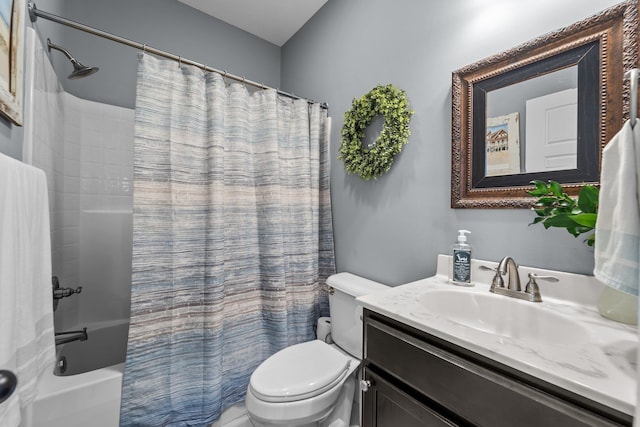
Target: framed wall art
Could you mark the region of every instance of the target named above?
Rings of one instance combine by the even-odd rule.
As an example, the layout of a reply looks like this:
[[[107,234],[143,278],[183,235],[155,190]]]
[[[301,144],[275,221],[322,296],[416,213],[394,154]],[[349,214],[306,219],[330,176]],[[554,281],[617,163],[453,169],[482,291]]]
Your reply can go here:
[[[25,4],[24,0],[0,0],[0,113],[17,125],[22,125],[23,73],[24,43],[24,32]]]

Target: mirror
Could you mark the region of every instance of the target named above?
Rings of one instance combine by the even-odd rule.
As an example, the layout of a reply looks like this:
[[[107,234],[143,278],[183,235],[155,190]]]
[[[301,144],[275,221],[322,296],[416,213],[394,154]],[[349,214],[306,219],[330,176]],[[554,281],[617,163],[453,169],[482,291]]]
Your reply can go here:
[[[624,81],[624,72],[638,65],[638,0],[631,0],[612,7],[592,17],[499,54],[467,66],[453,73],[452,102],[452,175],[451,202],[452,208],[529,208],[534,199],[527,194],[532,179],[560,181],[568,194],[575,195],[585,183],[597,185],[599,178],[601,151],[609,140],[618,132],[628,115],[629,87]]]
[[[586,111],[578,116],[578,65],[573,65],[567,68],[559,69],[543,75],[486,92],[485,109],[485,162],[484,170],[480,170],[482,176],[497,176],[515,174],[577,169],[577,149],[578,117],[584,118]],[[595,53],[595,47],[591,47],[590,54]],[[598,88],[597,81],[592,83],[594,88]]]

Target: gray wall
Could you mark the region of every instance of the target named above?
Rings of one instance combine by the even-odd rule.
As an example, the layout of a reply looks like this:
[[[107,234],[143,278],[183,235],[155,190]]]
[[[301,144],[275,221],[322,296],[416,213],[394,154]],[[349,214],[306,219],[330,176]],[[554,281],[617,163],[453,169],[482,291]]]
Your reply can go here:
[[[280,48],[239,29],[174,0],[36,0],[38,8],[45,11],[56,10],[58,14],[67,18],[177,55],[269,85],[278,87],[280,83]],[[86,65],[99,66],[100,72],[90,77],[73,81],[64,78],[73,68],[60,52],[53,52],[53,63],[66,91],[82,98],[130,108],[134,107],[137,60],[137,53],[135,49],[40,19],[35,23],[43,39],[50,37],[52,42],[65,48],[81,62]]]
[[[22,127],[16,126],[14,125],[3,117],[0,117],[0,152],[11,157],[21,160],[22,158],[22,151],[23,131]]]
[[[592,274],[593,254],[580,237],[575,239],[564,230],[544,230],[541,226],[527,227],[535,215],[527,210],[450,209],[451,73],[456,69],[587,17],[614,4],[616,0],[513,1],[509,0],[479,1],[474,0],[425,1],[421,0],[330,0],[282,49],[282,83],[285,90],[328,102],[333,120],[332,143],[332,195],[337,266],[340,271],[348,271],[391,284],[397,284],[433,275],[437,253],[449,253],[458,228],[471,230],[470,240],[475,258],[497,260],[508,254],[524,265]],[[412,135],[390,172],[376,181],[367,182],[345,173],[343,163],[337,159],[344,112],[350,108],[352,99],[366,93],[377,84],[391,83],[406,90],[415,113],[411,122]]]

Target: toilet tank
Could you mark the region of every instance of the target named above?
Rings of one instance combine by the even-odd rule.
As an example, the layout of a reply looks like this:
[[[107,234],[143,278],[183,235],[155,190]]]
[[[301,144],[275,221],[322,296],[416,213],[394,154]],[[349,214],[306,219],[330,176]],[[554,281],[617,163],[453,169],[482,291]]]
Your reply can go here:
[[[331,324],[331,337],[338,346],[356,358],[362,359],[362,307],[356,303],[355,299],[360,296],[388,290],[388,286],[346,272],[331,275],[327,280],[327,284],[335,290],[329,297]]]

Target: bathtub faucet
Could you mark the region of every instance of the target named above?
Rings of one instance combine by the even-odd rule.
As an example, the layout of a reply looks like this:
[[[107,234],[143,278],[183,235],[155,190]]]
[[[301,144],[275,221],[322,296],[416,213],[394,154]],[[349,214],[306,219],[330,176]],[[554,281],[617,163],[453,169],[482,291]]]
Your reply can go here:
[[[63,344],[75,341],[84,341],[88,340],[87,328],[85,326],[82,331],[78,331],[56,332],[55,335],[55,345]]]
[[[71,296],[75,293],[79,293],[83,290],[81,286],[75,289],[69,288],[61,288],[58,277],[54,276],[52,277],[53,299],[60,299]]]
[[[83,290],[81,286],[75,289],[69,288],[64,288],[60,286],[59,280],[57,276],[53,276],[52,279],[53,304],[54,312],[57,308],[58,304],[58,300],[68,297],[74,294],[79,293]]]

